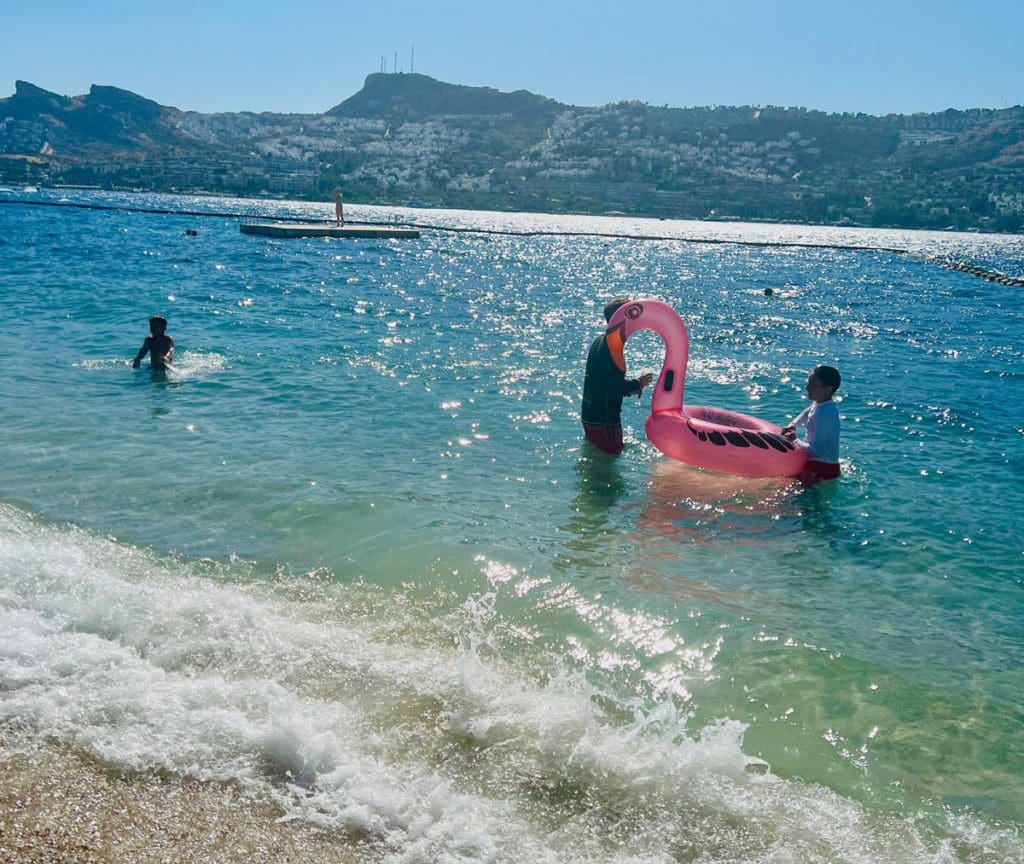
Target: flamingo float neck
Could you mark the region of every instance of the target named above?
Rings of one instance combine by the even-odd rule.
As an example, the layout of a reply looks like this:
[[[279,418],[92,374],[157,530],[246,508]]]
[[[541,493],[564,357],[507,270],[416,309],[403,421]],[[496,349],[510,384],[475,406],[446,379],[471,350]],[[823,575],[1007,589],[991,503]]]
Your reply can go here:
[[[607,335],[614,359],[624,370],[625,366],[623,348],[630,335],[640,330],[650,330],[656,332],[664,341],[666,352],[662,367],[652,395],[651,414],[682,410],[685,379],[688,360],[688,333],[682,320],[675,310],[663,302],[654,300],[626,303],[615,314],[609,322]]]

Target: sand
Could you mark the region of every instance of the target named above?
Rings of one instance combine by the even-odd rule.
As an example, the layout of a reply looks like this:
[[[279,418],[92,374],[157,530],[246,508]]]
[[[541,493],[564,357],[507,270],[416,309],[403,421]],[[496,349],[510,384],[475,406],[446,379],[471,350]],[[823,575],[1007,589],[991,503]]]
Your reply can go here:
[[[320,864],[349,864],[373,859],[372,852],[357,852],[351,837],[299,821],[275,822],[282,814],[272,805],[254,802],[235,786],[147,774],[125,774],[60,745],[28,743],[0,728],[0,863],[99,862],[103,864],[182,864],[224,864],[228,862],[316,862]]]

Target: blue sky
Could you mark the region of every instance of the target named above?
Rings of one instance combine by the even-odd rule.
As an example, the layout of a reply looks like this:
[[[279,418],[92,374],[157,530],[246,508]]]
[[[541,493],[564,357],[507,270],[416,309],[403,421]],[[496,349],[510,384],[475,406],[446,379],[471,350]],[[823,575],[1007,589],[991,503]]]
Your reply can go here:
[[[514,3],[377,0],[247,0],[163,0],[120,0],[24,2],[0,0],[0,98],[12,94],[18,78],[66,95],[84,94],[92,83],[117,85],[165,104],[198,111],[324,111],[358,91],[368,73],[380,70],[382,56],[389,70],[409,71],[413,46],[416,71],[451,83],[528,90],[576,105],[596,105],[628,99],[673,106],[769,104],[879,114],[1024,104],[1024,4],[1022,0],[839,2],[832,0],[728,0],[610,3],[524,0]]]

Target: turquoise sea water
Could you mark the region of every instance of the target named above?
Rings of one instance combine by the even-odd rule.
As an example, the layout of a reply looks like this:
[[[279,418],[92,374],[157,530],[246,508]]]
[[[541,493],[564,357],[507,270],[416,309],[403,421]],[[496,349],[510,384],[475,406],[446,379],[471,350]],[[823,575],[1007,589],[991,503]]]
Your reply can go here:
[[[418,241],[271,240],[240,235],[237,220],[5,204],[0,212],[0,720],[127,770],[152,770],[240,784],[296,817],[343,829],[361,855],[393,861],[598,862],[1018,862],[1024,851],[1024,293],[921,261],[944,254],[1017,275],[1024,271],[1024,237],[425,211],[403,215],[451,227],[822,244],[822,248],[425,231]],[[613,461],[582,448],[577,411],[586,346],[601,329],[601,304],[615,295],[659,297],[683,314],[692,339],[686,398],[783,422],[803,408],[806,371],[823,361],[842,369],[843,479],[812,490],[704,473],[664,459],[642,437],[648,402],[626,401],[627,452]],[[249,201],[41,191],[32,200],[237,212]],[[166,314],[177,345],[174,371],[130,370],[153,313]],[[645,332],[626,346],[631,371],[659,370],[662,343]],[[265,213],[327,217],[328,205],[260,204]],[[351,218],[384,221],[392,211],[351,206]],[[903,248],[915,254],[829,248],[829,244]]]

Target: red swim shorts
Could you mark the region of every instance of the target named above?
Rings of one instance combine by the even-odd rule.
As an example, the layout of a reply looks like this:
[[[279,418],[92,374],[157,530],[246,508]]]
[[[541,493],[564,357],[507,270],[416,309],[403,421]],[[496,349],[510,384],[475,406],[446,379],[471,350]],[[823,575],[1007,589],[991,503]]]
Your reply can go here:
[[[827,463],[813,460],[809,460],[797,478],[803,485],[813,485],[819,482],[838,478],[841,474],[840,465],[835,463]]]
[[[584,422],[583,426],[586,439],[603,452],[613,455],[620,454],[623,448],[622,429],[621,425],[615,424],[597,424]]]

